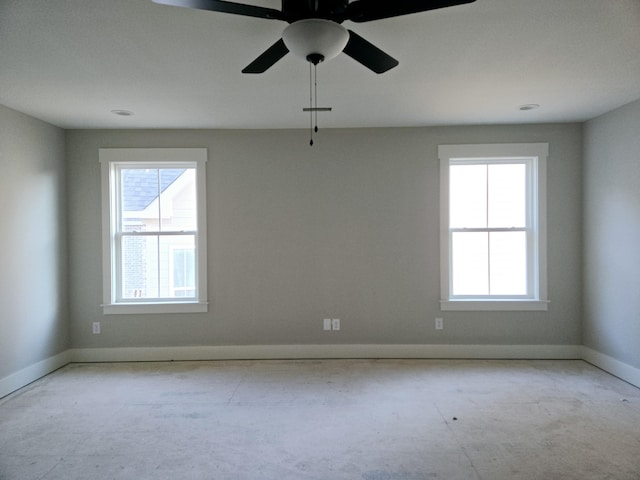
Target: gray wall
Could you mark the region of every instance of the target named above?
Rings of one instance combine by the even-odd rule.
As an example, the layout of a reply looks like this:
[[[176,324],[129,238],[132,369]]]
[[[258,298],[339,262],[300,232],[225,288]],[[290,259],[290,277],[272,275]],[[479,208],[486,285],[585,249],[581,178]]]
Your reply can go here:
[[[586,346],[640,369],[640,124],[640,100],[585,123],[584,134],[584,317],[583,338]]]
[[[582,127],[578,124],[552,125],[332,130],[322,130],[311,149],[305,131],[71,131],[67,132],[69,190],[71,326],[73,347],[307,344],[581,344],[581,179]],[[549,142],[548,187],[549,275],[550,307],[548,312],[439,312],[439,170],[437,145],[447,143],[504,143],[508,142]],[[100,172],[97,150],[102,147],[208,147],[209,309],[207,314],[144,316],[102,315]],[[342,318],[341,332],[323,332],[322,318]],[[435,316],[445,317],[445,330],[436,332],[433,326]],[[102,335],[91,335],[91,322],[102,321]]]
[[[64,172],[64,134],[62,130],[0,105],[0,266],[0,379],[67,349],[69,340],[67,307],[66,242],[66,202]]]

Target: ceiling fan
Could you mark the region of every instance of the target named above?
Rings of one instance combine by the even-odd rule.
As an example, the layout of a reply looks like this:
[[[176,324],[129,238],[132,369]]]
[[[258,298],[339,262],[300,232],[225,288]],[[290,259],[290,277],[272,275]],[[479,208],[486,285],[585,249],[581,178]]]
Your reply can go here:
[[[290,24],[283,31],[282,37],[251,63],[243,69],[242,73],[263,73],[289,52],[299,55],[314,65],[334,57],[343,52],[375,73],[383,73],[398,65],[398,61],[351,30],[347,29],[340,24],[347,20],[360,23],[470,3],[476,0],[355,0],[351,2],[347,0],[282,0],[281,10],[220,0],[152,0],[156,3],[174,6],[221,12],[252,17],[283,21]]]

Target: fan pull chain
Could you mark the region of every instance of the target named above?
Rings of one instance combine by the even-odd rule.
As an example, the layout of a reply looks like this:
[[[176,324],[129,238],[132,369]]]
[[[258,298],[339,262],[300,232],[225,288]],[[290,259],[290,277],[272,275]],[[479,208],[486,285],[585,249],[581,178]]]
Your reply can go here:
[[[314,64],[314,91],[315,103],[314,107],[315,113],[315,126],[314,130],[317,134],[318,130],[318,105],[317,84],[317,64]]]
[[[313,94],[312,80],[313,82],[312,75],[312,64],[313,63],[309,62],[309,101],[310,123],[310,141],[308,145],[313,146],[314,143],[313,138]]]
[[[312,57],[309,61],[309,107],[302,108],[304,112],[308,111],[310,114],[309,120],[310,122],[309,126],[310,132],[310,146],[314,146],[314,133],[319,132],[318,123],[318,111],[328,112],[332,111],[332,107],[318,107],[318,93],[317,70],[317,64],[322,60],[315,61]]]
[[[310,123],[310,146],[314,146],[314,139],[313,141],[314,133],[318,133],[318,111],[317,84],[317,64],[309,62],[309,101]],[[314,113],[315,115],[315,126],[314,123]]]

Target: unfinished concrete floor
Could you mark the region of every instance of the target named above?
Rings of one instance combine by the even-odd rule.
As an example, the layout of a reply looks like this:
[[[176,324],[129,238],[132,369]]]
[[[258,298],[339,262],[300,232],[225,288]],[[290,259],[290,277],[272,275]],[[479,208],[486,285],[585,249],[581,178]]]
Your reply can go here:
[[[325,360],[321,361],[248,361],[92,364],[72,364],[0,400],[0,480],[203,479],[352,479],[375,480],[470,479],[640,479],[640,390],[582,361]]]

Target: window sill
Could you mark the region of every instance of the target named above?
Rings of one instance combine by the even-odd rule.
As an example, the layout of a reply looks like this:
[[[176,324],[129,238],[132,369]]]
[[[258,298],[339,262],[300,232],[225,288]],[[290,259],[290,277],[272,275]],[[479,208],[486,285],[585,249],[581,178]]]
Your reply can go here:
[[[208,311],[208,303],[204,302],[183,302],[179,303],[127,303],[102,305],[104,315],[120,314],[154,314],[187,313],[202,313]]]
[[[547,311],[549,302],[545,300],[441,300],[439,308],[443,311]]]

